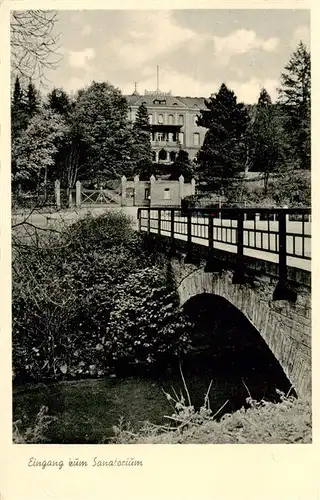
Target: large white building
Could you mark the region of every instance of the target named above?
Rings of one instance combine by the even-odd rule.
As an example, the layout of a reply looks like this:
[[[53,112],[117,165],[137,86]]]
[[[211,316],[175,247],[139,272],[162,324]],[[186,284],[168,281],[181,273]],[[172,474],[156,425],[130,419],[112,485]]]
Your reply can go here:
[[[148,110],[152,134],[151,139],[153,155],[153,162],[160,163],[169,164],[173,162],[180,148],[188,152],[190,160],[194,159],[203,142],[206,131],[206,129],[197,125],[197,117],[205,106],[203,97],[189,97],[173,96],[170,91],[165,93],[159,91],[145,91],[144,95],[140,95],[136,90],[132,95],[126,95],[129,105],[129,118],[134,121],[139,107],[143,102]]]

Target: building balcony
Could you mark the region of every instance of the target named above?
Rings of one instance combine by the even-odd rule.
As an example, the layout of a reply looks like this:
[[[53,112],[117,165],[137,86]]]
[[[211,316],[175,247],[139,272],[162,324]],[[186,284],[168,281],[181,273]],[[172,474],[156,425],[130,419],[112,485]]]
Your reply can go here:
[[[179,141],[171,141],[168,139],[164,140],[151,140],[151,145],[156,147],[157,146],[161,147],[178,148],[180,144]]]

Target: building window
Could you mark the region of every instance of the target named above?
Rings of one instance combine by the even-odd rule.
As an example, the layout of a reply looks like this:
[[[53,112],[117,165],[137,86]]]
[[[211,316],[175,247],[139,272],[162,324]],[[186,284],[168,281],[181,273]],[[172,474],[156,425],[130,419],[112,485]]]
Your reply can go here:
[[[195,146],[199,146],[200,144],[200,137],[199,133],[194,133],[193,136],[193,142]]]
[[[164,191],[164,200],[169,200],[171,199],[171,195],[170,190],[169,188],[165,188]]]
[[[126,188],[126,198],[133,198],[134,196],[134,189],[132,188]]]
[[[159,153],[159,161],[166,161],[167,159],[167,150],[166,152],[163,148]]]
[[[149,200],[150,198],[150,188],[145,188],[145,200]]]
[[[154,151],[152,151],[152,161],[154,161],[155,163],[156,159],[156,152]]]
[[[149,116],[149,122],[151,125],[153,121],[153,117],[151,113]]]
[[[163,124],[163,114],[159,114],[158,117],[158,122],[159,124]]]
[[[184,125],[184,116],[183,115],[179,115],[179,125]]]
[[[195,115],[194,118],[194,125],[197,126],[198,126],[197,123],[198,119],[198,115]]]
[[[183,146],[184,142],[184,134],[185,133],[181,132],[179,134],[179,140],[180,144],[182,144]]]
[[[171,126],[174,122],[174,118],[172,114],[169,114],[168,118],[168,122]]]

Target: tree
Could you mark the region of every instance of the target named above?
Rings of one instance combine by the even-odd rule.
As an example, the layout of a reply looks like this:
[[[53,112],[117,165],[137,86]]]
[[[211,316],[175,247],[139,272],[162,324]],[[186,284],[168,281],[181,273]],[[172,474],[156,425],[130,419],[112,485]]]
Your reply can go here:
[[[25,10],[23,11],[13,11],[11,15],[10,31],[11,59],[11,69],[13,74],[18,75],[24,80],[35,79],[43,80],[45,69],[50,69],[55,68],[61,57],[57,54],[59,35],[54,32],[57,19],[57,12],[54,10]]]
[[[208,187],[214,188],[223,187],[227,181],[235,177],[240,171],[244,169],[246,150],[244,139],[249,120],[247,111],[242,103],[237,103],[237,99],[233,91],[229,90],[223,83],[218,92],[205,101],[206,109],[200,111],[201,114],[198,119],[198,125],[208,129],[202,146],[197,156],[199,178],[207,183]]]
[[[39,109],[40,103],[39,93],[37,91],[35,86],[32,82],[31,80],[30,80],[28,85],[26,97],[26,111],[29,118],[31,118],[37,113]]]
[[[173,174],[171,176],[172,179],[178,179],[182,175],[186,182],[190,182],[192,177],[194,173],[194,169],[190,161],[189,157],[188,152],[180,148],[174,163],[172,167]]]
[[[55,176],[61,180],[64,186],[66,186],[68,190],[73,188],[78,178],[81,166],[81,157],[83,149],[82,144],[82,138],[79,125],[74,115],[74,103],[66,92],[62,89],[55,88],[48,94],[46,106],[61,117],[67,126],[67,131],[62,146],[57,152],[54,172]]]
[[[66,116],[71,112],[72,108],[72,104],[71,100],[69,96],[63,89],[59,88],[54,88],[48,95],[47,99],[48,101],[48,105],[53,112]]]
[[[132,170],[131,154],[133,141],[132,131],[128,119],[128,104],[120,90],[105,82],[101,83],[93,82],[88,88],[80,91],[75,102],[74,119],[78,125],[86,152],[85,168],[88,175],[99,180],[114,178],[119,178],[123,175],[128,175]]]
[[[151,128],[149,122],[148,111],[146,106],[143,102],[138,109],[136,119],[133,128],[133,158],[136,164],[136,172],[141,177],[149,179],[152,173],[152,153],[150,133],[151,133]]]
[[[27,122],[27,116],[23,90],[21,87],[18,75],[15,80],[14,88],[13,93],[11,105],[11,127],[12,141],[14,141],[20,134],[22,130],[26,128]]]
[[[288,63],[285,67],[280,79],[282,87],[278,89],[278,102],[282,104],[287,118],[285,125],[286,130],[289,135],[293,153],[299,160],[300,168],[310,169],[311,149],[311,68],[310,53],[301,40],[296,51],[292,54]]]
[[[67,126],[59,115],[51,113],[49,110],[39,110],[37,114],[31,119],[27,127],[18,138],[13,145],[13,149],[12,154],[15,160],[14,163],[15,168],[12,171],[12,180],[15,182],[23,182],[33,187],[39,188],[41,181],[41,175],[43,171],[43,182],[46,186],[48,174],[48,168],[55,164],[55,156],[67,131]]]
[[[279,112],[279,107],[273,105],[270,97],[266,90],[262,88],[258,101],[256,109],[254,122],[251,131],[251,164],[254,171],[262,172],[264,183],[265,196],[268,194],[268,185],[271,174],[281,169],[285,163],[285,149],[283,125],[283,119]]]

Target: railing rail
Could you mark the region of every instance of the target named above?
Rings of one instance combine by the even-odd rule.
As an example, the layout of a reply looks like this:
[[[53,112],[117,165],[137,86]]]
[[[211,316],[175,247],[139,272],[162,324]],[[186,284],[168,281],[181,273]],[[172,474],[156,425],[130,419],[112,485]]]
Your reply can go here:
[[[237,258],[237,271],[241,274],[243,270],[243,258],[247,256],[276,263],[279,267],[279,282],[284,283],[287,278],[287,265],[311,272],[311,211],[310,207],[296,208],[232,208],[204,209],[198,208],[187,210],[179,208],[155,207],[138,208],[139,230],[176,240],[186,240],[188,251],[192,252],[192,245],[196,244],[208,247],[208,255],[212,255],[212,252],[215,248],[236,254]]]

